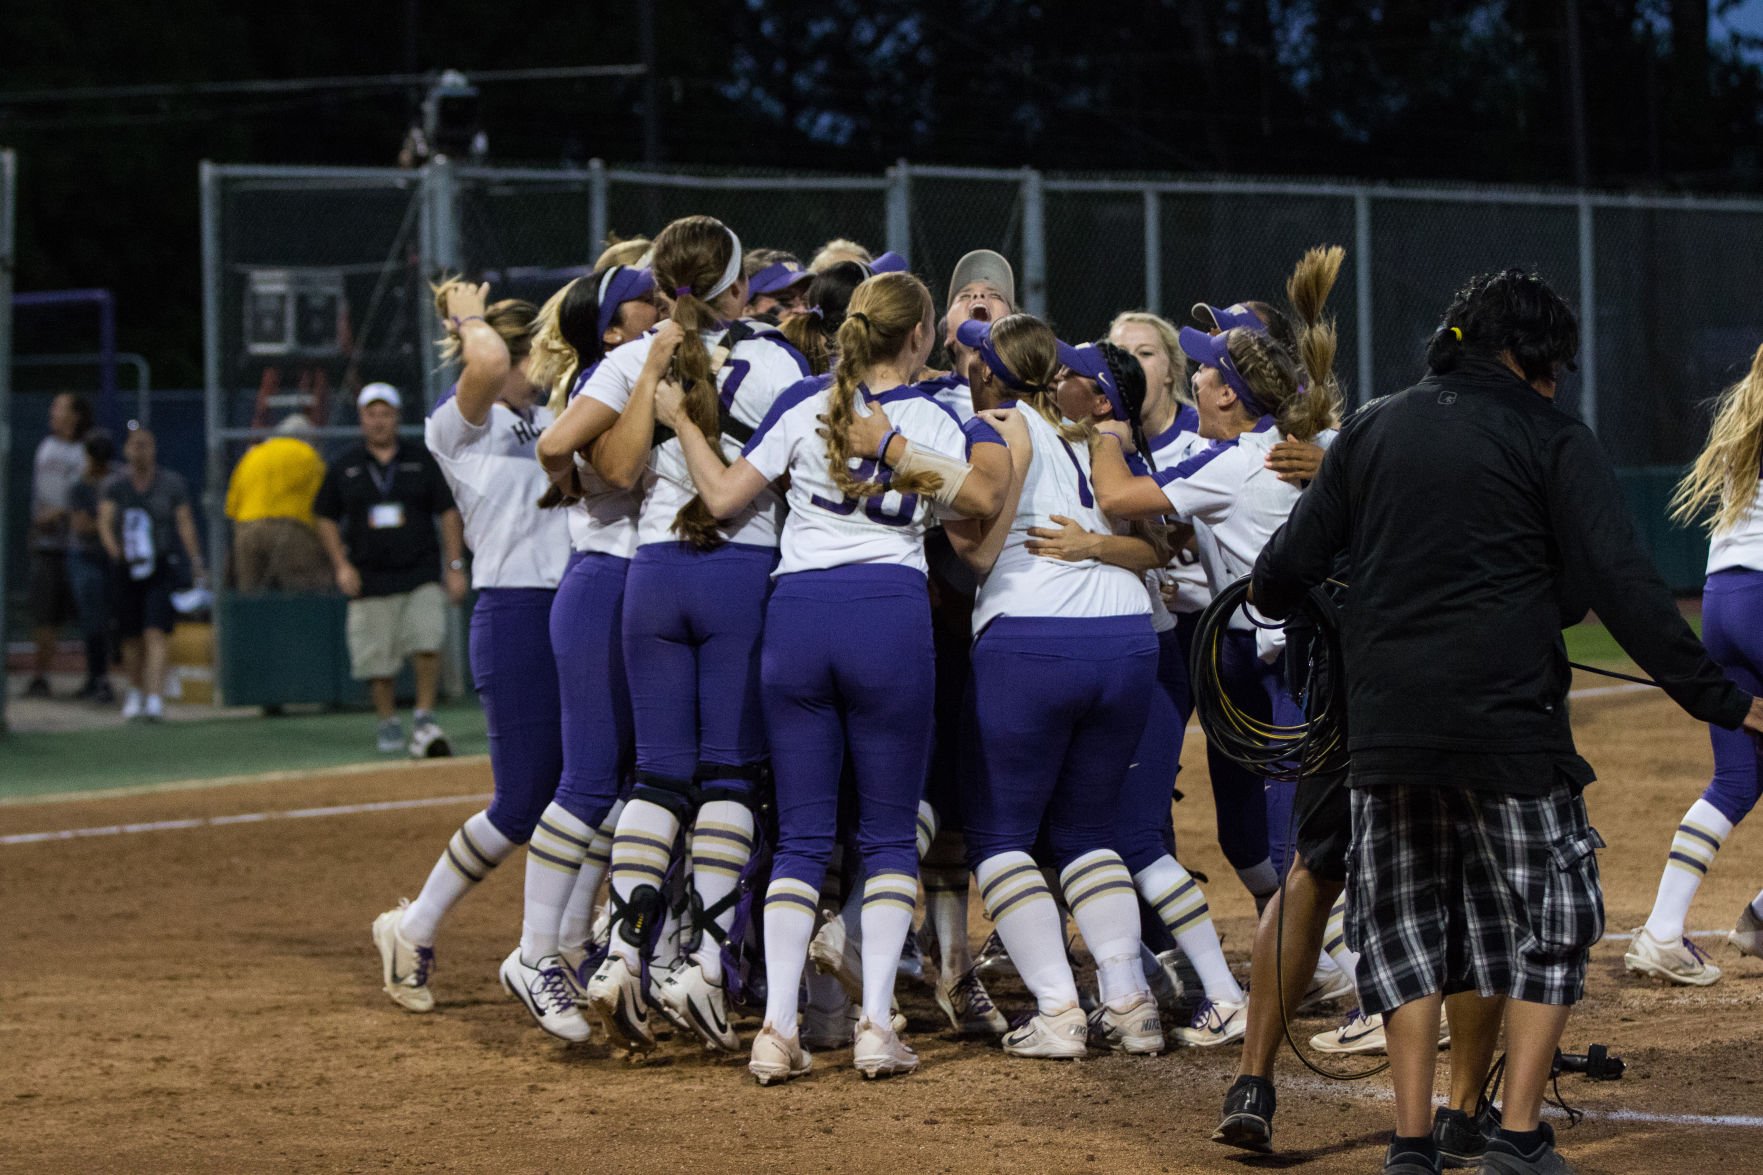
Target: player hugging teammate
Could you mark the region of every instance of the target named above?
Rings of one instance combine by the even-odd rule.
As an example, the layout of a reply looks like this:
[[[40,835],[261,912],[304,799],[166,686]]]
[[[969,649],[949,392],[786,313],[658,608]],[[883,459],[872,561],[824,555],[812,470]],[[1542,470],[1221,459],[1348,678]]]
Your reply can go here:
[[[471,626],[472,673],[488,718],[496,799],[455,833],[418,896],[374,921],[386,993],[409,1011],[430,1011],[435,937],[444,912],[521,844],[528,844],[523,927],[500,977],[541,1028],[569,1042],[589,1039],[591,1016],[629,1053],[649,1052],[666,1024],[723,1053],[748,1049],[750,1073],[766,1086],[810,1074],[814,1050],[845,1051],[865,1078],[916,1070],[893,985],[913,963],[920,887],[937,1001],[956,1032],[996,1036],[1013,1056],[1069,1059],[1096,1048],[1141,1055],[1181,1046],[1250,1042],[1219,1141],[1269,1147],[1277,1005],[1251,1004],[1226,961],[1198,880],[1179,863],[1170,810],[1192,696],[1187,675],[1196,616],[1212,597],[1252,569],[1288,521],[1343,507],[1334,329],[1323,309],[1344,257],[1340,248],[1312,249],[1287,283],[1288,312],[1263,301],[1195,305],[1196,328],[1134,310],[1117,316],[1106,339],[1072,345],[1015,306],[1014,275],[1001,255],[980,249],[958,261],[943,316],[901,259],[837,240],[806,270],[776,250],[751,255],[730,225],[695,215],[612,251],[538,310],[455,280],[439,288],[444,360],[461,363],[457,388],[432,411],[427,437],[461,507],[479,595]],[[1257,991],[1271,979],[1276,896],[1290,874],[1289,1002],[1335,998],[1372,976],[1370,1008],[1400,1014],[1405,1044],[1425,1035],[1401,1010],[1383,905],[1335,907],[1347,928],[1319,951],[1353,836],[1382,811],[1356,791],[1351,828],[1341,779],[1295,793],[1211,754],[1220,847],[1267,917],[1254,954]],[[1731,667],[1761,672],[1739,613],[1754,617],[1760,374],[1731,396],[1683,509],[1722,502],[1716,549]],[[1434,371],[1465,363],[1509,396],[1548,395],[1563,355],[1519,341],[1529,327],[1471,299],[1453,306]],[[1238,618],[1218,645],[1232,702],[1263,722],[1300,722],[1304,641]],[[1757,765],[1733,744],[1673,849],[1701,868],[1757,795]],[[1702,982],[1680,924],[1689,897],[1668,873],[1638,968]],[[1022,978],[1034,1008],[1011,1029],[980,978],[1007,964]],[[967,926],[970,876],[997,936],[975,965]],[[1497,1171],[1549,1170],[1533,1129]],[[1069,925],[1095,962],[1095,993],[1079,991]],[[1392,1170],[1434,1170],[1437,1150],[1391,1149]],[[1489,1016],[1480,1015],[1465,1079],[1485,1071]],[[1450,1152],[1478,1158],[1491,1124],[1449,1121],[1480,1141]],[[1735,691],[1700,710],[1736,726]],[[1417,1111],[1398,1098],[1400,1141],[1413,1141]],[[1366,880],[1346,887],[1358,902],[1388,900]],[[1281,574],[1314,583],[1314,558]],[[1380,573],[1358,556],[1348,580]],[[1738,931],[1757,950],[1756,913]]]

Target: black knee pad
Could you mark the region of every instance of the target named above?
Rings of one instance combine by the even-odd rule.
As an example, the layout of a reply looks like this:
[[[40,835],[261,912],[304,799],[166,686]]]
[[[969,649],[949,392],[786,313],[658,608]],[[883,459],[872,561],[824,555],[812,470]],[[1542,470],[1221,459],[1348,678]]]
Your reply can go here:
[[[635,887],[629,898],[615,908],[614,924],[618,933],[624,942],[645,950],[664,919],[666,906],[664,896],[659,888],[646,884]]]
[[[757,812],[760,807],[760,796],[769,780],[769,765],[765,762],[734,766],[700,762],[696,769],[693,780],[700,804],[713,801],[732,801],[742,803]],[[731,786],[731,781],[747,781],[748,787]]]
[[[681,823],[686,822],[699,803],[699,791],[694,781],[647,772],[638,772],[636,785],[631,796],[632,800],[644,800],[666,809]]]

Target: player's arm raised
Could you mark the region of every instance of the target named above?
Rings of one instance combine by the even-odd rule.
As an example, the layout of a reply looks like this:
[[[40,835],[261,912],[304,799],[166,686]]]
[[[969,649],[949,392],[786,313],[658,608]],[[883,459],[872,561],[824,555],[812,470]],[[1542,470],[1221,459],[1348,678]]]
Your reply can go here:
[[[501,391],[512,365],[507,343],[485,320],[489,283],[474,284],[456,280],[444,284],[438,295],[449,330],[458,337],[462,368],[456,391],[458,409],[466,421],[475,427],[484,423]]]

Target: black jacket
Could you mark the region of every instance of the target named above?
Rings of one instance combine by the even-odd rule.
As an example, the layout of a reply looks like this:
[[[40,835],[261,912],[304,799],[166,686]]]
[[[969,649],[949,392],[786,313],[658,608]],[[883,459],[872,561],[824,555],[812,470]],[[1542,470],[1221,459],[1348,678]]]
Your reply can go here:
[[[1707,656],[1640,543],[1609,460],[1591,432],[1498,363],[1471,359],[1456,370],[1367,405],[1347,423],[1285,526],[1268,542],[1253,571],[1258,609],[1275,618],[1289,614],[1344,550],[1351,570],[1342,622],[1354,781],[1386,782],[1415,771],[1454,775],[1453,783],[1519,791],[1546,790],[1534,768],[1551,762],[1582,784],[1592,778],[1575,753],[1566,702],[1571,676],[1560,631],[1594,609],[1621,645],[1692,716],[1730,729],[1742,725],[1750,701]]]

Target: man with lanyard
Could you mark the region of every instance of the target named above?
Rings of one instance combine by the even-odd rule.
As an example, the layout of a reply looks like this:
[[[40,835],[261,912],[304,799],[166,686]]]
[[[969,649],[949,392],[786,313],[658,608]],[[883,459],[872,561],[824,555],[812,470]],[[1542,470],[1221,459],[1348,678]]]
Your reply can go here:
[[[378,721],[377,747],[381,753],[395,753],[406,746],[396,708],[395,677],[406,657],[414,667],[416,702],[409,752],[414,757],[446,756],[451,750],[434,716],[447,602],[462,603],[467,590],[462,519],[434,458],[421,446],[398,437],[401,402],[398,392],[386,383],[372,383],[360,391],[358,405],[363,441],[332,463],[314,504],[320,537],[334,569],[338,588],[349,597],[347,635],[354,679],[369,681]],[[442,545],[446,548],[443,597]]]

